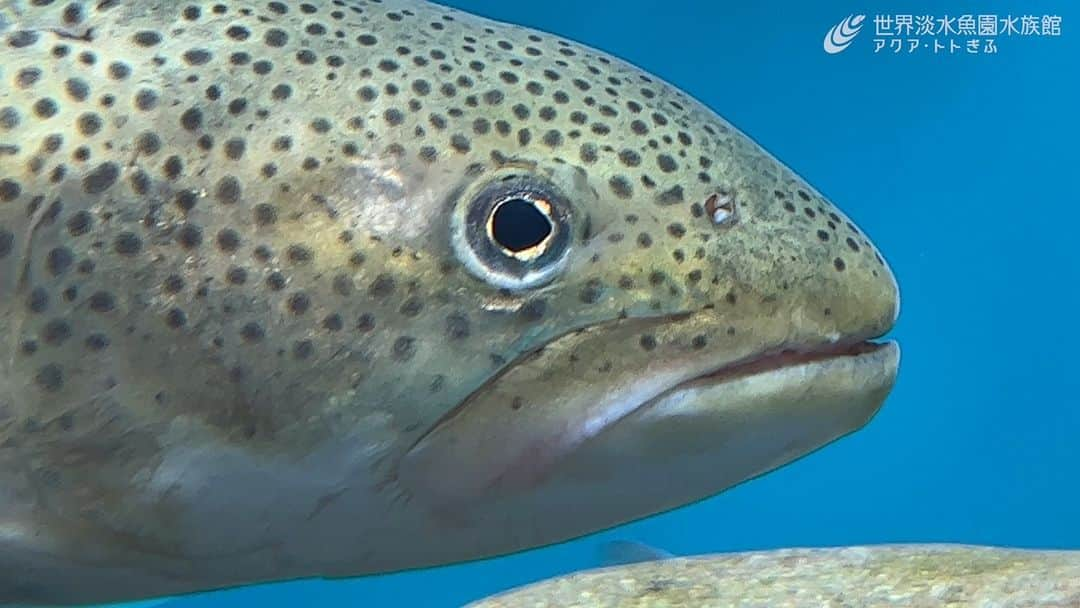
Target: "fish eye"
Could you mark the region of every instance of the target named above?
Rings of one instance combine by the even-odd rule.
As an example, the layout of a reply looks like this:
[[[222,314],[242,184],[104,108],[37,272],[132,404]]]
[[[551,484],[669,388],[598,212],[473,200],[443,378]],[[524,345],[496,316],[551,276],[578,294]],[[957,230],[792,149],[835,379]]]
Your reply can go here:
[[[553,280],[566,265],[572,237],[570,202],[555,185],[537,176],[511,174],[489,181],[461,199],[452,226],[452,240],[456,254],[475,276],[498,287],[517,290],[541,286]]]
[[[550,204],[544,200],[537,200],[530,197],[521,196],[504,200],[498,203],[489,217],[487,224],[488,238],[499,245],[509,255],[522,259],[527,259],[541,255],[555,232],[550,215]]]

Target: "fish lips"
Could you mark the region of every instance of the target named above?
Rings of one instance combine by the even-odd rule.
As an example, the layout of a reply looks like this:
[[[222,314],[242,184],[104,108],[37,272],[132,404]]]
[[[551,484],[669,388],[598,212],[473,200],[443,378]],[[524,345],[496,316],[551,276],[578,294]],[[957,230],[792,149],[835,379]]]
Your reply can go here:
[[[660,321],[638,319],[592,328],[564,336],[521,360],[482,387],[419,439],[399,462],[398,481],[417,499],[436,512],[464,524],[491,510],[513,508],[528,513],[534,543],[555,542],[696,501],[789,462],[865,425],[878,411],[895,383],[900,358],[896,342],[877,343],[855,339],[773,349],[736,357],[719,366],[709,353],[687,355],[685,346],[665,352],[659,347],[617,370],[605,369],[602,353],[650,328],[664,330]],[[572,522],[558,514],[573,508]]]

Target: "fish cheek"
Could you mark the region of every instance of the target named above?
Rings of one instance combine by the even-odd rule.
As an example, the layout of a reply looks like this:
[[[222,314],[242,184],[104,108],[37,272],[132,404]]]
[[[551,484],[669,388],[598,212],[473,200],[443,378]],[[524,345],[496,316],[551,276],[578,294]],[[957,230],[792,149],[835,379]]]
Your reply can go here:
[[[691,358],[686,348],[670,337],[641,347],[643,337],[672,332],[666,319],[649,318],[597,325],[559,337],[544,347],[515,361],[509,369],[479,389],[423,436],[401,460],[398,478],[414,495],[435,508],[467,511],[471,505],[494,499],[526,496],[546,483],[558,464],[571,458],[585,444],[667,388],[705,370],[710,363],[699,357]],[[612,352],[620,352],[617,366]]]

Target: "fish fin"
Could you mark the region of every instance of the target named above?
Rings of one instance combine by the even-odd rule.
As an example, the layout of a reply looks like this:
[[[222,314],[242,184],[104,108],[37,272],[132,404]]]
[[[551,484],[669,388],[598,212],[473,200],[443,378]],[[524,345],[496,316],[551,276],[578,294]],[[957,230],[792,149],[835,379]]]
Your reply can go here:
[[[636,563],[671,559],[676,556],[668,552],[637,541],[617,540],[604,543],[599,547],[600,561],[604,567],[608,567]]]

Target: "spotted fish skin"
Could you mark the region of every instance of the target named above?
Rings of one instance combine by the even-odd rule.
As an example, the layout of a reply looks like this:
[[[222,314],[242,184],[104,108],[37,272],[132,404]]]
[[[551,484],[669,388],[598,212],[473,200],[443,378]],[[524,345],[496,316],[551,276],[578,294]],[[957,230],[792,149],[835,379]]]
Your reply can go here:
[[[1080,551],[1040,550],[984,546],[927,544],[923,545],[882,545],[788,549],[687,557],[580,572],[545,581],[472,603],[466,608],[496,608],[526,606],[545,608],[686,608],[750,605],[783,608],[812,608],[832,604],[855,607],[996,606],[1004,608],[1066,607],[1080,605]]]
[[[790,345],[881,335],[895,320],[897,292],[891,273],[867,237],[816,191],[721,118],[664,82],[605,54],[553,36],[419,1],[6,0],[0,4],[0,560],[0,601],[54,603],[114,601],[283,578],[385,571],[490,555],[551,542],[648,513],[625,513],[607,520],[523,525],[539,515],[507,511],[478,523],[464,510],[419,497],[399,476],[398,463],[435,425],[529,354],[575,332],[641,319],[696,317],[637,334],[594,355],[590,383],[658,356],[729,362]],[[566,196],[566,266],[544,284],[511,289],[462,254],[450,228],[476,192],[509,175],[542,180]],[[731,217],[715,222],[717,200],[731,207]]]

